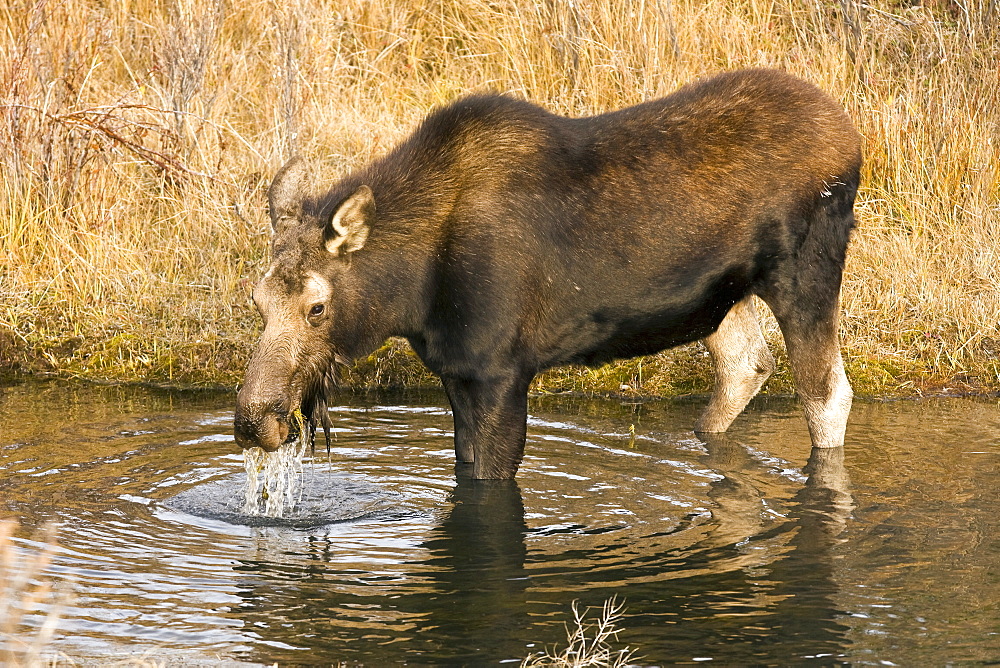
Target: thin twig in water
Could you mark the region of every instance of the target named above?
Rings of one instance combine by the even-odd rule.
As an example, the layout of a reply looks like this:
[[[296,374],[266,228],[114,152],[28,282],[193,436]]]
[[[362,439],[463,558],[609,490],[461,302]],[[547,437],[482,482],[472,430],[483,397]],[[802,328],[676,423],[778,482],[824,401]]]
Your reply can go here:
[[[568,645],[559,653],[555,648],[530,655],[521,662],[521,668],[566,668],[607,667],[617,668],[628,665],[635,657],[633,651],[628,647],[616,650],[610,645],[610,641],[616,640],[621,630],[618,625],[625,612],[625,604],[614,595],[604,603],[600,617],[593,624],[587,621],[588,608],[581,612],[576,601],[571,604],[574,618],[574,628],[566,627]]]

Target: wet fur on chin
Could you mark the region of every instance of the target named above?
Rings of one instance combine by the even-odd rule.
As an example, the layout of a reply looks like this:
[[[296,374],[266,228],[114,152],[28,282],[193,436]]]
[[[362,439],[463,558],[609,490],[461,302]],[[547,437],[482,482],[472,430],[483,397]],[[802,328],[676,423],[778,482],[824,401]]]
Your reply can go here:
[[[308,432],[308,437],[311,451],[315,453],[315,435],[317,427],[321,427],[324,433],[328,453],[330,449],[332,422],[328,410],[336,389],[340,387],[340,373],[337,365],[343,363],[338,361],[333,365],[329,365],[320,375],[318,381],[314,382],[308,391],[303,393],[303,398],[301,404],[301,410]]]

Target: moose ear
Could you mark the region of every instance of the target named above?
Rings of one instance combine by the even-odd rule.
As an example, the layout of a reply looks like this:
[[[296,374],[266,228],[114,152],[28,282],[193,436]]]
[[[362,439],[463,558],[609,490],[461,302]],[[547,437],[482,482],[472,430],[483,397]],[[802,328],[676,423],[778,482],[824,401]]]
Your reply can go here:
[[[303,198],[309,195],[311,182],[308,166],[305,160],[300,156],[295,156],[284,165],[275,176],[268,191],[268,199],[272,228],[277,230],[279,223],[283,220],[297,220],[301,218]]]
[[[324,243],[327,250],[335,254],[347,254],[361,249],[366,242],[375,213],[375,203],[372,191],[367,185],[362,185],[336,208],[324,232]]]

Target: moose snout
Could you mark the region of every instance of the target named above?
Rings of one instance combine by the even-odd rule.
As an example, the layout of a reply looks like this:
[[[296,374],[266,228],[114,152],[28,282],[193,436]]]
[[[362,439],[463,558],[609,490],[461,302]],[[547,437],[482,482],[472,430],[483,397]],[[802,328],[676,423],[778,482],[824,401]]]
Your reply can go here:
[[[289,419],[290,401],[284,396],[274,399],[263,400],[255,397],[244,397],[242,390],[237,399],[237,404],[234,420],[234,434],[236,442],[241,448],[259,447],[268,452],[273,452],[289,439],[291,432],[291,426]]]

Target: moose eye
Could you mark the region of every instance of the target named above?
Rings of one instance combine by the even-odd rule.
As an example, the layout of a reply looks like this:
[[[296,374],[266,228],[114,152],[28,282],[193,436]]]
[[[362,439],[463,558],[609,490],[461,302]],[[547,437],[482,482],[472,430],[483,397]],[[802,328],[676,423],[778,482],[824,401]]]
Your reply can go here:
[[[323,304],[316,304],[311,307],[309,312],[309,316],[314,318],[320,316],[324,313],[325,307]]]

